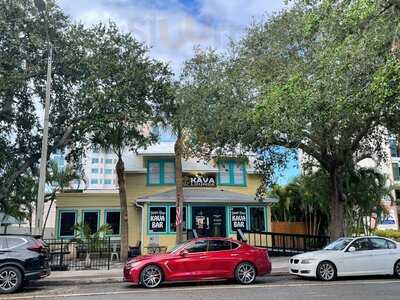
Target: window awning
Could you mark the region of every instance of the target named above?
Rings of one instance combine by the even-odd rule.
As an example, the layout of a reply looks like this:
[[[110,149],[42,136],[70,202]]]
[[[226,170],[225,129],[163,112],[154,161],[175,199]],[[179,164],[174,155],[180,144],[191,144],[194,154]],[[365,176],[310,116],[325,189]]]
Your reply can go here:
[[[278,202],[278,199],[272,198],[265,198],[260,201],[257,199],[255,199],[255,195],[248,195],[240,193],[225,190],[221,189],[211,188],[183,188],[184,200],[185,202],[194,203],[215,203],[238,204],[260,204],[258,203],[270,204]],[[176,202],[176,188],[168,191],[152,195],[144,196],[137,198],[136,202],[140,203],[157,202]]]

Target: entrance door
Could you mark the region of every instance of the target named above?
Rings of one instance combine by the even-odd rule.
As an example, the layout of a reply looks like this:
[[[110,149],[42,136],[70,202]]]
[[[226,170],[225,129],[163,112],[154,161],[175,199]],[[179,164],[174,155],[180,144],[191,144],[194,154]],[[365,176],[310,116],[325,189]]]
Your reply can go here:
[[[192,207],[192,228],[197,230],[199,237],[225,237],[226,235],[225,207],[205,206],[197,207]]]

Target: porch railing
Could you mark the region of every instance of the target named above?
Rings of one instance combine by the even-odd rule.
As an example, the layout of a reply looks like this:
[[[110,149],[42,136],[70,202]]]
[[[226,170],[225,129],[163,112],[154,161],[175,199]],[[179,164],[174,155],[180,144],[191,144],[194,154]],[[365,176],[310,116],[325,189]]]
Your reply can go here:
[[[305,252],[319,250],[326,246],[330,241],[329,236],[322,236],[299,234],[278,233],[258,231],[251,231],[243,230],[241,235],[238,231],[237,236],[237,240],[245,240],[250,245],[258,247],[267,248],[270,255],[273,256],[289,256]]]
[[[102,239],[86,239],[82,241],[63,239],[49,239],[45,240],[49,253],[49,264],[51,269],[63,271],[67,270],[100,269],[110,269],[111,255],[117,252],[119,253],[120,246],[116,244],[109,238],[104,238]]]

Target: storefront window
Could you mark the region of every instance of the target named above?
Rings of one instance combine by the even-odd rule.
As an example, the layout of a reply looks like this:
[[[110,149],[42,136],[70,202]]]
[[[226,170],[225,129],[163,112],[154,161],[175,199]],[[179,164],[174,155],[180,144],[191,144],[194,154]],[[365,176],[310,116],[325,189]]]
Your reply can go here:
[[[118,211],[107,211],[105,212],[106,224],[109,224],[111,227],[111,234],[114,235],[119,235],[120,233],[120,212]]]
[[[60,230],[59,231],[61,237],[70,236],[74,236],[74,229],[76,217],[76,213],[74,212],[60,212],[59,225]]]
[[[98,228],[98,219],[99,213],[97,212],[84,212],[83,215],[83,223],[88,226],[90,230],[90,234],[97,232]]]
[[[264,207],[251,207],[250,210],[250,225],[251,231],[265,231],[265,220]]]
[[[169,221],[170,219],[170,226],[169,228],[170,232],[176,232],[176,207],[170,207],[169,210],[170,216]],[[183,210],[183,229],[185,232],[186,228],[186,207],[184,207]]]
[[[245,230],[247,227],[247,219],[246,208],[244,207],[233,207],[231,210],[231,227],[232,231],[237,231],[238,229]]]
[[[157,161],[148,161],[147,179],[148,185],[168,185],[175,184],[175,165],[174,161],[157,160]]]
[[[166,226],[167,222],[166,221],[166,207],[150,207],[149,210],[149,231],[152,232],[166,232]]]
[[[219,164],[219,184],[222,185],[234,185],[245,186],[246,184],[246,169],[244,164],[243,163],[239,163],[235,161],[229,161]]]

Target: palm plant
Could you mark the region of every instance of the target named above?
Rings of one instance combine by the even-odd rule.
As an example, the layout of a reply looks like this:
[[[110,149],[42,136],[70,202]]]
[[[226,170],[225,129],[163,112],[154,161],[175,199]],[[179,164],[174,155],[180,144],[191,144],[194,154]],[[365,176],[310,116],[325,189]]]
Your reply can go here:
[[[79,224],[75,224],[74,228],[76,232],[75,238],[70,241],[75,242],[79,245],[86,250],[85,266],[90,268],[91,262],[90,254],[105,248],[107,242],[103,239],[104,235],[108,234],[112,232],[112,227],[108,224],[104,224],[99,227],[97,231],[93,232],[90,226],[86,223]]]
[[[69,164],[62,168],[58,166],[57,162],[50,160],[49,163],[49,168],[47,174],[47,183],[50,188],[50,192],[46,193],[45,202],[50,201],[50,203],[43,226],[42,231],[42,236],[45,230],[48,219],[51,209],[56,197],[56,193],[60,192],[64,192],[65,189],[69,187],[72,181],[81,179],[81,175],[79,175],[76,168]]]
[[[374,169],[360,168],[351,172],[346,176],[345,185],[345,192],[347,197],[346,204],[346,217],[348,225],[348,230],[356,234],[370,234],[374,228],[371,228],[370,219],[373,213],[377,216],[377,221],[375,225],[387,214],[387,210],[383,204],[382,200],[386,198],[392,199],[391,193],[393,189],[393,187],[387,184],[387,177]]]

